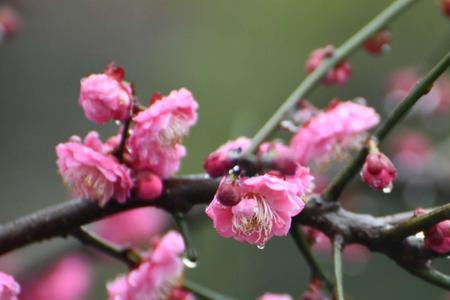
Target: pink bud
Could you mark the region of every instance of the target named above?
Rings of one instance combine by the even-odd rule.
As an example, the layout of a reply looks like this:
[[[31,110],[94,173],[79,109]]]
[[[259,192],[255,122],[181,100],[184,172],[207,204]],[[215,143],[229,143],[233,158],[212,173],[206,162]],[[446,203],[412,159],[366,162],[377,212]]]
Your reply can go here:
[[[241,196],[240,189],[239,180],[231,176],[229,177],[225,177],[221,182],[219,187],[217,191],[217,199],[222,205],[231,207],[237,204],[241,201]]]
[[[151,173],[145,172],[145,174],[138,175],[137,182],[136,192],[138,197],[145,200],[152,200],[160,196],[162,192],[163,186],[162,180],[156,175]]]
[[[110,63],[106,68],[104,73],[114,78],[118,81],[123,81],[125,77],[125,72],[124,68],[121,67],[116,65],[115,63]]]
[[[425,237],[424,242],[426,247],[438,253],[446,254],[450,252],[450,220],[446,220],[434,225],[424,232]]]
[[[443,13],[444,15],[445,13],[445,15],[450,17],[450,0],[441,0],[441,9]]]
[[[391,35],[389,31],[388,30],[384,30],[379,32],[365,42],[363,46],[366,51],[372,54],[379,54],[381,53],[388,47],[391,40]]]
[[[335,67],[328,71],[324,78],[322,82],[327,85],[341,85],[346,83],[351,73],[351,68],[346,60],[341,60]],[[311,73],[326,59],[332,56],[334,52],[334,47],[330,45],[314,50],[310,55],[306,63],[305,67],[307,72]]]
[[[361,176],[363,181],[371,187],[375,189],[382,190],[389,193],[392,189],[392,184],[398,174],[395,167],[391,161],[387,156],[380,152],[373,152],[368,155],[362,169]]]

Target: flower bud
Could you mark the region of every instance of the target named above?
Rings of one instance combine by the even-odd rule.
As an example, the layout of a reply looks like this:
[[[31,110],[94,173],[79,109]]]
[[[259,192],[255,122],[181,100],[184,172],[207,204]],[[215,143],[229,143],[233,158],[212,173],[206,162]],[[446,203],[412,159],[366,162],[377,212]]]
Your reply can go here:
[[[231,207],[237,204],[241,201],[241,197],[239,180],[233,176],[228,176],[230,177],[225,177],[221,182],[217,192],[217,199],[222,205]]]
[[[322,81],[326,85],[341,85],[346,83],[351,74],[351,68],[349,64],[346,60],[343,60],[330,70],[329,70]],[[314,50],[310,55],[307,61],[305,66],[307,73],[312,73],[316,68],[320,66],[323,61],[328,58],[332,57],[335,50],[333,46],[329,45],[328,46]]]
[[[446,220],[432,226],[424,232],[425,237],[424,241],[425,243],[425,247],[430,249],[436,252],[441,254],[450,253],[450,220]]]
[[[150,173],[145,172],[145,174],[139,175],[137,179],[136,190],[138,197],[145,200],[152,200],[156,198],[161,195],[163,186],[162,180],[157,175]]]
[[[441,7],[442,13],[449,17],[450,17],[450,0],[441,0]]]
[[[387,49],[388,49],[390,41],[391,41],[391,35],[389,31],[387,30],[382,30],[366,41],[363,45],[364,49],[369,53],[374,54],[378,54],[382,53]]]
[[[397,176],[397,172],[395,167],[389,158],[381,152],[375,151],[368,155],[362,169],[361,176],[363,181],[371,187],[375,189],[382,190],[387,193],[391,191],[393,182]]]

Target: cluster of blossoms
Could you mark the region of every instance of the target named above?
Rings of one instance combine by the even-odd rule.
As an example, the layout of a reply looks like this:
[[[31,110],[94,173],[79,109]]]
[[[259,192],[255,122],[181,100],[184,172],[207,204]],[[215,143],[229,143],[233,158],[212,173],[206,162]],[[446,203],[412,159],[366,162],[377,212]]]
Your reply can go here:
[[[133,191],[138,198],[150,200],[159,196],[162,191],[162,179],[170,177],[178,171],[181,160],[187,152],[181,142],[182,137],[188,134],[190,128],[196,123],[198,105],[190,92],[184,88],[173,91],[167,96],[154,97],[148,109],[139,106],[130,83],[124,80],[124,70],[111,64],[103,74],[94,74],[82,79],[79,101],[88,119],[98,124],[113,121],[122,122],[121,134],[112,137],[103,143],[96,132],[90,132],[83,141],[77,136],[70,138],[69,142],[57,145],[56,149],[58,170],[74,196],[93,199],[103,206],[111,199],[124,203]]]

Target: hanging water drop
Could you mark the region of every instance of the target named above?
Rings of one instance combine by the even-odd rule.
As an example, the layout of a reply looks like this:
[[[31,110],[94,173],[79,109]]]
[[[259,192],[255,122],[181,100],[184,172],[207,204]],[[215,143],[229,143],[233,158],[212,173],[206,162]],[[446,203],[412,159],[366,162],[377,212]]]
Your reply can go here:
[[[188,268],[193,269],[197,267],[198,263],[197,261],[190,260],[189,258],[185,257],[183,257],[182,260],[183,264]]]
[[[265,248],[265,244],[257,244],[257,248],[261,250],[263,250]]]
[[[121,124],[122,123],[118,120],[116,120],[114,121],[115,125],[120,126]]]
[[[393,183],[391,183],[393,182],[389,183],[389,185],[382,189],[383,193],[388,194],[392,192],[393,188]]]

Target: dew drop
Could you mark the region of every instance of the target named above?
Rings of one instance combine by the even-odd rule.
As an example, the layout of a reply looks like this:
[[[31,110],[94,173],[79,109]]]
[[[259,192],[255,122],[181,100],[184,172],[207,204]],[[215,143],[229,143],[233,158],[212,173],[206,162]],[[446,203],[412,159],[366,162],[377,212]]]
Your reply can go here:
[[[120,126],[121,124],[122,123],[118,120],[117,119],[114,123],[116,124],[114,125]]]
[[[263,250],[265,248],[265,244],[257,244],[257,248],[261,250]]]
[[[193,261],[186,257],[183,257],[182,260],[183,264],[188,268],[193,269],[197,267],[198,263],[197,261]]]
[[[382,189],[383,193],[387,194],[391,193],[393,189],[393,186],[392,181],[389,185]]]

